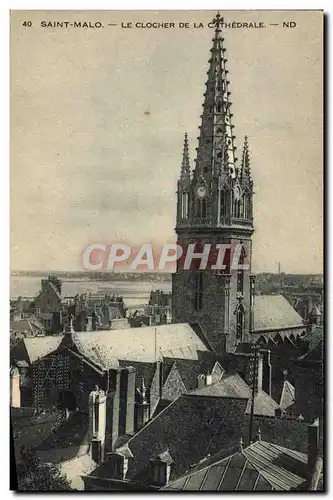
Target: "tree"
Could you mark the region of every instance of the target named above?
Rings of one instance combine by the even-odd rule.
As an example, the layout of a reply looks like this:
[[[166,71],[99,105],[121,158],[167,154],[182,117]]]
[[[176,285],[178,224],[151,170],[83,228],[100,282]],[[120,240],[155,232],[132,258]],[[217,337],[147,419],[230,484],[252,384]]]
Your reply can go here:
[[[23,448],[21,451],[21,460],[17,466],[17,471],[18,491],[71,491],[72,489],[70,484],[65,475],[61,473],[59,466],[54,464],[42,462],[32,451],[27,451]]]

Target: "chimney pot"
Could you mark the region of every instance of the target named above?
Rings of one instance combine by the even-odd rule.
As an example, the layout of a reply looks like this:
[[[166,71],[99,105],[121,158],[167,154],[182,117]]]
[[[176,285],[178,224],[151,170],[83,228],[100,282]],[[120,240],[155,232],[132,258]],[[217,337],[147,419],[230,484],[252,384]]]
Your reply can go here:
[[[316,418],[313,423],[308,426],[308,472],[310,476],[315,468],[316,461],[318,457],[319,445],[319,420],[320,419]]]

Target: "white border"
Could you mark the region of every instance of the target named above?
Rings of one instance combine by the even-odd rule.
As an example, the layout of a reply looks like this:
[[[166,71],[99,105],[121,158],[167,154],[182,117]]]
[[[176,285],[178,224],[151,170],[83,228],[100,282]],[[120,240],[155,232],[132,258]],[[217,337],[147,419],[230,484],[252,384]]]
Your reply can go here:
[[[328,15],[332,9],[332,2],[327,0],[320,3],[311,1],[293,2],[289,0],[282,0],[270,3],[268,8],[267,2],[261,1],[254,1],[226,0],[222,2],[206,0],[205,2],[193,0],[189,3],[180,0],[158,1],[142,1],[139,5],[131,0],[126,0],[109,2],[97,0],[93,2],[85,0],[77,1],[68,1],[60,0],[47,2],[37,1],[26,2],[14,0],[1,6],[0,50],[2,63],[1,92],[1,120],[2,124],[1,137],[2,144],[1,151],[2,155],[0,188],[1,192],[0,200],[1,206],[1,227],[4,233],[1,246],[0,305],[0,317],[1,325],[0,334],[1,350],[3,354],[2,371],[0,378],[1,384],[1,399],[3,406],[2,415],[6,416],[2,419],[3,429],[9,430],[8,421],[9,379],[8,375],[9,365],[4,361],[8,359],[9,303],[9,77],[9,19],[8,10],[147,10],[283,10],[324,10]],[[11,495],[8,481],[4,479],[9,477],[9,461],[8,452],[9,436],[6,432],[2,434],[2,444],[0,448],[2,471],[6,470],[0,485],[4,499]],[[332,142],[332,132],[327,119],[326,126],[328,130],[327,134],[326,181],[326,191],[328,212],[326,215],[327,231],[331,220],[333,201],[333,195],[328,171],[331,157],[328,144]],[[332,345],[333,333],[330,323],[326,333],[327,342],[326,359],[333,359],[332,352]],[[326,384],[330,388],[327,392],[327,409],[331,416],[332,387],[330,371]],[[332,47],[332,37],[327,33],[327,42],[326,50],[329,55],[326,62],[331,61]],[[326,484],[330,487],[331,462],[326,467]],[[328,294],[328,284],[332,278],[330,270],[326,261],[327,285],[326,294]],[[327,457],[331,456],[328,450],[332,450],[330,432],[329,437],[326,441],[327,451]],[[332,250],[332,231],[327,236],[327,243]],[[327,94],[329,89],[328,82],[331,82],[328,65],[327,70]],[[331,106],[324,111],[330,116]],[[330,303],[328,295],[326,299],[327,310]],[[330,256],[327,249],[326,259]],[[325,102],[329,104],[328,95]],[[328,32],[328,21],[325,28]],[[328,414],[326,419],[328,427]]]

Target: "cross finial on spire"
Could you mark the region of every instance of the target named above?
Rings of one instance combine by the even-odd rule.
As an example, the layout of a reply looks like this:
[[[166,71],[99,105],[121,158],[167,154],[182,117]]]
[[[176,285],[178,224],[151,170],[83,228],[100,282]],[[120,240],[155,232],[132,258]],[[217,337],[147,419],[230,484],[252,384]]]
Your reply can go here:
[[[244,141],[243,151],[241,167],[241,175],[242,177],[246,176],[250,177],[250,161],[248,143],[248,138],[249,137],[245,136]]]
[[[214,17],[213,21],[212,21],[215,26],[215,33],[217,34],[221,31],[220,29],[222,26],[224,22],[224,18],[220,16],[220,15],[219,11],[218,11],[215,18]]]

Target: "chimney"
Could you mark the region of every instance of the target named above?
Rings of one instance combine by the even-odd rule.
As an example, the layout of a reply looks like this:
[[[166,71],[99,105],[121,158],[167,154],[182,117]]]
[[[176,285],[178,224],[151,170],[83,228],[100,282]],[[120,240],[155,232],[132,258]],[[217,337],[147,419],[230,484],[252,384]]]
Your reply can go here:
[[[253,353],[248,360],[245,376],[245,381],[251,388],[253,391],[253,383],[254,385],[254,394],[257,395],[258,391],[262,391],[263,373],[263,359],[262,355],[258,352],[258,346],[252,343],[251,348]]]
[[[308,425],[308,473],[311,477],[315,469],[316,463],[318,457],[319,447],[319,420],[317,417],[312,424]]]
[[[144,377],[142,380],[141,387],[137,389],[136,415],[136,431],[140,430],[146,423],[149,419],[149,405],[146,398],[146,389],[144,381]]]
[[[95,386],[95,389],[89,394],[89,427],[91,438],[91,451],[92,459],[98,464],[102,463],[104,459],[106,426],[106,396],[103,390],[100,390],[98,386]]]
[[[199,374],[197,378],[197,385],[198,389],[200,389],[204,387],[205,387],[206,383],[206,376],[203,374]]]
[[[239,452],[242,452],[243,450],[243,439],[241,435],[239,442]]]
[[[212,374],[207,371],[207,373],[206,374],[202,373],[198,375],[197,380],[197,388],[200,389],[206,386],[212,385],[213,381],[213,377]]]
[[[269,350],[264,349],[260,350],[260,354],[261,353],[263,358],[262,363],[262,388],[270,397],[271,395],[271,376],[272,372],[271,359],[271,351]]]
[[[279,407],[275,409],[275,417],[278,418],[282,418],[282,409]]]
[[[134,417],[135,395],[135,370],[133,366],[129,366],[121,370],[120,375],[120,388],[119,411],[119,435],[130,435],[134,434]]]
[[[115,369],[111,369],[109,372],[109,384],[107,398],[107,410],[106,433],[106,446],[108,450],[113,450],[118,437],[119,429],[119,413],[120,391],[120,370]]]
[[[68,320],[68,324],[64,324],[63,333],[63,337],[62,344],[66,347],[71,347],[74,343],[73,339],[73,335],[75,332],[73,325],[74,317],[72,314],[69,314]]]
[[[20,381],[20,375],[19,371],[17,367],[12,367],[10,371],[10,406],[12,407],[19,408],[21,405]]]

